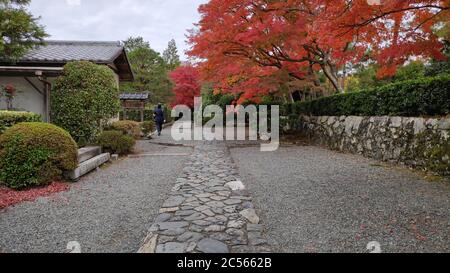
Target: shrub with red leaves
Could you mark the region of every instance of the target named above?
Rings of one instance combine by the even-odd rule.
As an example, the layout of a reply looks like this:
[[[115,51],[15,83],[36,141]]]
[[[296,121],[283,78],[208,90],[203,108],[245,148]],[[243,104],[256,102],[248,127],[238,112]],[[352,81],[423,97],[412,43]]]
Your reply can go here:
[[[15,95],[16,89],[12,84],[7,84],[4,88],[5,91],[7,95],[10,95],[8,96],[13,97]]]
[[[13,205],[28,201],[34,201],[41,197],[46,197],[56,193],[66,191],[70,189],[70,184],[58,182],[54,182],[48,186],[21,191],[14,190],[4,187],[0,187],[0,210],[8,207]]]

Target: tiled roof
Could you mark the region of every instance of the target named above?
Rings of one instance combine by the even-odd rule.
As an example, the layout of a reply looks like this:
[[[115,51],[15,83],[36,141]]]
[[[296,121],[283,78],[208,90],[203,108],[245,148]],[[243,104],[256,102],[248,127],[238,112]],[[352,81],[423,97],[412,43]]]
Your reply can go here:
[[[90,61],[98,63],[111,63],[123,52],[123,46],[118,42],[104,42],[82,41],[46,41],[44,45],[32,50],[23,57],[21,58],[19,62],[60,62],[65,63],[71,61]]]
[[[149,93],[135,93],[137,94],[131,93],[124,93],[120,95],[120,99],[123,100],[148,100],[149,98]]]

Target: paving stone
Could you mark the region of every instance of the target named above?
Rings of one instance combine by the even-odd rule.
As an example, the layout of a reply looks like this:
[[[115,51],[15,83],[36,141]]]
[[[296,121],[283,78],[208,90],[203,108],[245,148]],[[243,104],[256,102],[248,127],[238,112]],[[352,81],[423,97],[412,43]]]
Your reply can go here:
[[[195,242],[190,242],[187,247],[185,251],[188,253],[190,253],[194,251],[197,246],[197,243]]]
[[[232,181],[234,182],[230,182],[225,185],[230,188],[233,191],[237,191],[244,190],[245,188],[244,184],[240,181]]]
[[[227,226],[229,228],[233,228],[240,229],[244,227],[246,223],[244,221],[240,221],[232,220],[234,221],[230,221]]]
[[[223,201],[226,205],[234,205],[242,203],[242,200],[234,199],[231,199]]]
[[[225,226],[217,225],[212,225],[205,228],[206,233],[207,232],[221,232],[225,230],[226,228]]]
[[[212,211],[216,214],[220,215],[224,213],[224,212],[222,208],[211,208]]]
[[[254,224],[258,224],[260,220],[260,219],[257,215],[255,210],[253,209],[246,209],[239,213],[243,216],[243,217],[247,219],[250,223]]]
[[[219,192],[215,192],[219,195],[225,197],[227,197],[231,195],[231,192],[227,191],[217,191]]]
[[[202,206],[196,207],[195,210],[200,212],[210,209],[210,206],[204,205]]]
[[[170,236],[178,236],[186,232],[186,229],[182,228],[176,228],[178,229],[174,229],[159,231],[160,236],[161,235]]]
[[[201,194],[197,194],[196,197],[199,198],[208,198],[215,195],[208,193],[203,193]]]
[[[211,233],[210,238],[224,242],[229,241],[231,241],[234,237],[225,233],[221,232],[217,232],[212,234]]]
[[[181,211],[177,211],[175,214],[175,216],[189,216],[197,212],[193,210],[179,210]]]
[[[220,241],[208,238],[204,239],[203,239],[197,244],[197,248],[200,252],[207,253],[229,253],[229,250],[227,245]]]
[[[174,229],[183,228],[187,227],[189,224],[188,222],[165,222],[161,223],[158,223],[159,229],[162,230],[170,230]]]
[[[160,209],[159,213],[168,213],[175,212],[179,210],[179,207],[175,207],[171,208],[164,208]]]
[[[184,243],[170,242],[163,244],[157,246],[156,251],[156,253],[178,253],[176,254],[184,253],[188,245],[189,244]]]
[[[190,221],[201,220],[207,217],[204,214],[197,212],[193,214],[184,218],[185,221]]]
[[[221,196],[215,195],[217,196],[214,196],[210,197],[211,200],[216,201],[222,201],[227,199],[227,197]]]
[[[207,226],[211,224],[211,222],[203,220],[197,220],[193,221],[194,224],[200,226]]]
[[[159,236],[158,239],[158,243],[161,244],[165,244],[165,243],[174,241],[176,237],[172,236]]]
[[[170,208],[177,207],[182,204],[185,200],[186,199],[182,196],[171,196],[165,201],[162,207],[165,208]]]
[[[203,227],[196,225],[191,225],[189,229],[190,231],[195,232],[199,232],[199,233],[204,231],[204,227]]]
[[[204,220],[209,222],[213,224],[225,224],[221,222],[223,221],[220,221],[214,217],[207,217],[209,218],[205,218]]]
[[[230,243],[235,246],[236,245],[248,245],[249,241],[244,237],[246,236],[238,236],[238,237],[231,240]]]
[[[205,214],[205,215],[210,217],[215,216],[215,213],[208,209],[201,212],[204,214]]]
[[[159,225],[156,223],[154,224],[150,227],[148,231],[151,232],[157,232],[159,229]]]
[[[240,229],[230,228],[231,229],[227,229],[226,232],[228,235],[235,236],[243,237],[245,234],[245,232]]]
[[[155,219],[155,223],[165,222],[169,220],[172,216],[173,215],[166,213],[162,213],[164,214],[159,214]]]
[[[214,217],[216,220],[223,222],[227,222],[228,220],[228,218],[226,216],[222,215],[218,215]]]
[[[195,232],[187,232],[181,235],[177,238],[177,241],[184,242],[196,242],[205,237],[201,233]]]
[[[207,205],[207,206],[215,208],[220,208],[225,207],[225,204],[223,202],[217,201],[212,201],[205,204]]]
[[[237,206],[228,206],[224,208],[224,211],[228,213],[233,213],[237,212]]]
[[[208,189],[212,192],[216,192],[225,191],[228,189],[226,187],[218,186],[214,187],[212,187]]]
[[[203,205],[201,204],[203,203],[197,202],[188,202],[190,203],[186,203],[182,204],[185,206],[189,206],[195,208]]]

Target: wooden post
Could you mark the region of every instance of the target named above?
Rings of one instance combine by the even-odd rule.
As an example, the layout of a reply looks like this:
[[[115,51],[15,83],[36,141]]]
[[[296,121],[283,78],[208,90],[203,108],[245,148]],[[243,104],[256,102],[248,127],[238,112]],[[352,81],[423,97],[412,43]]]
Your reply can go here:
[[[45,89],[44,87],[45,95],[45,114],[46,122],[49,123],[51,122],[51,118],[50,111],[51,111],[50,104],[50,99],[51,85],[48,83],[44,83]]]

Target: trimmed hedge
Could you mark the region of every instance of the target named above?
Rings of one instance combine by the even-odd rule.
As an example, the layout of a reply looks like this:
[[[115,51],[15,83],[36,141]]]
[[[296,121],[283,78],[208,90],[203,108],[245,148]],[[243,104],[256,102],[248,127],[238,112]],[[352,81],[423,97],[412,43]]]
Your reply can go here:
[[[113,123],[110,127],[111,130],[120,131],[124,134],[132,137],[135,139],[140,139],[141,135],[141,125],[137,122],[128,120],[124,120],[122,121],[118,121]]]
[[[285,105],[283,111],[283,115],[287,116],[305,114],[316,116],[404,116],[408,117],[427,116],[445,116],[450,114],[450,75],[431,78],[426,78],[395,83],[371,90],[357,92],[330,96],[311,101]]]
[[[12,127],[0,136],[0,181],[10,188],[17,189],[21,189],[33,186],[45,185],[62,178],[63,172],[73,170],[77,167],[78,161],[77,145],[68,132],[54,125],[43,123],[21,123]]]
[[[41,116],[37,114],[29,112],[11,111],[0,111],[0,134],[1,134],[9,128],[15,125],[16,124],[24,122],[40,122],[41,120]]]
[[[105,131],[101,133],[98,137],[97,143],[101,146],[103,150],[114,154],[125,155],[131,153],[136,141],[133,137],[126,135],[122,131],[117,131],[111,130],[113,131]]]
[[[119,91],[114,73],[109,67],[102,65],[97,65],[90,62],[81,61],[68,63],[64,67],[63,74],[55,80],[51,97],[51,114],[52,122],[68,131],[80,146],[93,140],[107,123],[109,119],[116,117],[120,110]]]

